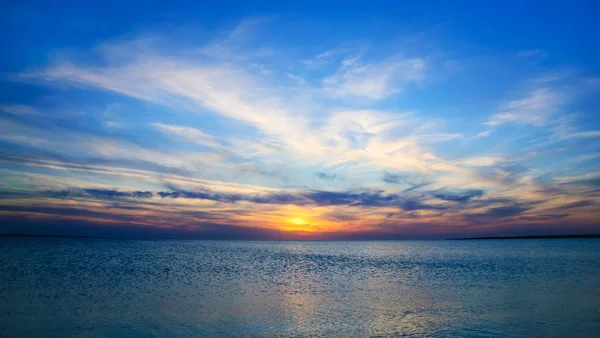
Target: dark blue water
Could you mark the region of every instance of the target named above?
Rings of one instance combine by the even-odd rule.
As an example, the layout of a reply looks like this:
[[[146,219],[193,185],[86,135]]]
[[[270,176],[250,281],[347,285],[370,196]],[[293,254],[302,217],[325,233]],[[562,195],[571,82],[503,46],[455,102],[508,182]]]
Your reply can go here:
[[[475,241],[329,242],[158,241],[30,238],[2,238],[0,242],[0,337],[51,336],[57,337],[194,336],[333,336],[353,337],[384,336],[496,337],[500,336],[545,337],[600,337],[600,239]]]

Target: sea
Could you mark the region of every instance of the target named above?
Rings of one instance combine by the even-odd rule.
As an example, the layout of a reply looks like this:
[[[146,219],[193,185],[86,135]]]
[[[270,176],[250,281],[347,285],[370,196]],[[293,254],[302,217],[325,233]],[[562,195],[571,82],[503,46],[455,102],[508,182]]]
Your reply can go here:
[[[121,239],[0,237],[0,337],[600,337],[600,239],[475,240],[461,241],[288,241],[125,240]]]

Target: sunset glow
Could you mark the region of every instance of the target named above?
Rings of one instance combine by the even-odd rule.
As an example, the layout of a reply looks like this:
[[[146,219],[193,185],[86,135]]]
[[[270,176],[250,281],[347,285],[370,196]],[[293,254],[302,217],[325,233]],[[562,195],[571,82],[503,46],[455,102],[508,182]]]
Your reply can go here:
[[[290,220],[290,223],[292,223],[296,225],[306,225],[307,223],[303,220],[299,218],[295,218]]]
[[[466,235],[579,233],[599,231],[600,197],[600,114],[600,68],[583,43],[565,48],[560,44],[573,39],[539,40],[536,28],[527,24],[532,33],[517,44],[507,43],[483,23],[465,28],[461,20],[442,26],[369,19],[336,21],[298,20],[293,17],[248,16],[194,21],[188,24],[150,22],[141,26],[118,26],[100,32],[90,28],[85,39],[65,34],[72,26],[49,33],[43,45],[24,34],[7,53],[0,95],[0,220],[5,233],[42,233],[199,238],[332,239],[359,238],[441,238]],[[32,18],[10,21],[11,31],[46,32],[51,26]],[[76,14],[81,22],[94,21],[94,12]],[[15,17],[29,17],[26,10]],[[490,42],[494,36],[505,42]]]

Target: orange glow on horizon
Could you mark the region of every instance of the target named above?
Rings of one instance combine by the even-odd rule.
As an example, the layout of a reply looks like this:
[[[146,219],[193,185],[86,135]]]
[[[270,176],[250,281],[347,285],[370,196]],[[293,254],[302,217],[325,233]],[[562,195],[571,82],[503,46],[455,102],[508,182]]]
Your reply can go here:
[[[308,223],[302,219],[300,218],[296,218],[289,220],[289,222],[297,225],[307,225]]]

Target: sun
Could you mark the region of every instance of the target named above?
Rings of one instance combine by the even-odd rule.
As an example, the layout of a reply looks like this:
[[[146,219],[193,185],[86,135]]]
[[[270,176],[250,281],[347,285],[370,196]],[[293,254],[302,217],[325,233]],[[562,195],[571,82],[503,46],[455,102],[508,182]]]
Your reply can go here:
[[[294,224],[297,225],[307,225],[308,223],[302,219],[300,218],[292,218],[294,219],[289,220],[289,222]]]
[[[283,229],[291,231],[309,232],[313,232],[318,231],[318,230],[311,221],[307,221],[304,219],[297,217],[296,218],[288,219],[287,221],[290,225],[281,227],[283,228]]]

